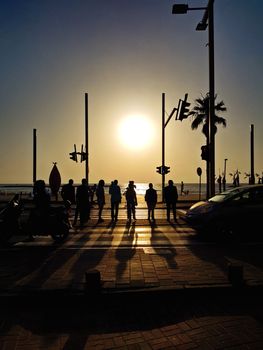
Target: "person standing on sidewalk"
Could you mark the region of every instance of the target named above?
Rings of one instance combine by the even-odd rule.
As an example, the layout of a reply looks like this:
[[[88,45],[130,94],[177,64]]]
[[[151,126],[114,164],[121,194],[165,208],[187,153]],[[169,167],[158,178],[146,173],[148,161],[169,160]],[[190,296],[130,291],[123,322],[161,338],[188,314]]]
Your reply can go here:
[[[68,202],[66,201],[70,201],[71,204],[75,204],[75,189],[73,185],[74,182],[73,179],[69,179],[68,183],[63,185],[61,191],[61,195],[65,205]]]
[[[118,184],[118,180],[114,180],[109,188],[109,193],[111,196],[111,217],[112,221],[117,221],[118,219],[118,215],[119,205],[121,202],[121,192],[120,187]]]
[[[177,188],[174,184],[172,180],[169,180],[168,183],[168,187],[167,185],[164,189],[164,197],[166,205],[167,221],[171,222],[170,221],[170,212],[172,208],[172,210],[175,223],[177,221],[176,216],[176,206],[178,198],[178,193]]]
[[[135,210],[135,206],[137,206],[137,197],[135,189],[135,186],[133,181],[130,181],[127,189],[126,190],[125,194],[127,205],[127,218],[130,223],[131,219],[131,215],[133,215],[133,220],[136,221]]]
[[[96,190],[97,201],[99,210],[99,215],[98,222],[103,222],[104,220],[102,218],[102,211],[105,204],[105,194],[104,187],[105,183],[104,180],[101,179],[99,182],[97,187]]]
[[[145,200],[147,204],[148,212],[148,219],[149,221],[151,217],[153,221],[155,221],[154,212],[154,211],[157,201],[157,191],[153,188],[153,184],[151,183],[149,183],[149,187],[146,191],[145,196]]]
[[[74,225],[76,225],[78,217],[78,214],[80,217],[80,225],[83,226],[85,222],[89,219],[90,215],[90,211],[89,192],[88,183],[86,179],[84,178],[83,177],[81,185],[77,187],[76,196],[76,208],[75,212]]]

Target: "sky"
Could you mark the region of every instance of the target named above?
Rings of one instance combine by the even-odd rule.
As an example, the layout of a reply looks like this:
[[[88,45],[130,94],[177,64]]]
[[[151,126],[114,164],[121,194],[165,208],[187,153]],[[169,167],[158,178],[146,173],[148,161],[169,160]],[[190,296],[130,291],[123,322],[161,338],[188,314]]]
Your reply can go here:
[[[77,184],[85,175],[84,163],[72,161],[69,156],[75,143],[78,151],[85,142],[85,92],[89,95],[88,116],[89,181],[97,183],[101,178],[108,182],[117,178],[121,184],[129,181],[161,183],[161,177],[155,170],[161,164],[162,124],[162,94],[165,93],[165,109],[168,116],[187,92],[192,109],[196,98],[203,96],[209,91],[208,31],[195,31],[196,26],[203,16],[204,10],[189,11],[184,15],[172,15],[172,6],[176,1],[163,0],[0,0],[0,43],[1,47],[0,64],[0,183],[33,183],[33,129],[37,129],[37,178],[48,181],[53,162],[57,162],[63,183],[72,177]],[[231,181],[229,174],[239,169],[242,182],[246,172],[250,173],[250,125],[254,124],[255,172],[261,174],[263,170],[263,136],[262,101],[263,58],[262,23],[263,1],[257,0],[214,0],[215,89],[218,102],[223,100],[228,110],[220,115],[228,121],[226,129],[219,126],[215,141],[215,167],[217,176],[223,172],[226,158],[227,181]],[[205,139],[200,129],[193,131],[191,127],[192,118],[181,121],[171,118],[165,129],[165,162],[171,171],[166,177],[177,182],[198,182],[197,168],[201,167],[203,171],[202,183],[205,180],[205,163],[200,156]],[[206,7],[207,0],[184,0],[191,7]]]

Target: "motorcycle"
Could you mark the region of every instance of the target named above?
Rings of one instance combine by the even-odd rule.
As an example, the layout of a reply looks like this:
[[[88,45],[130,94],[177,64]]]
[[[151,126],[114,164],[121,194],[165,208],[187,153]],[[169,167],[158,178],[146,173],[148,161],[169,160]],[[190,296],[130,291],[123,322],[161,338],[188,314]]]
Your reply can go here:
[[[65,240],[69,234],[69,231],[71,227],[69,220],[69,213],[70,203],[66,203],[68,204],[55,207],[51,207],[47,213],[40,212],[36,209],[32,209],[28,221],[27,226],[27,230],[31,238],[34,238],[34,236],[51,235],[55,242],[61,242]]]
[[[21,228],[19,220],[23,207],[20,194],[16,194],[7,204],[0,212],[0,245],[4,245],[8,244],[9,239],[14,235],[19,233]]]

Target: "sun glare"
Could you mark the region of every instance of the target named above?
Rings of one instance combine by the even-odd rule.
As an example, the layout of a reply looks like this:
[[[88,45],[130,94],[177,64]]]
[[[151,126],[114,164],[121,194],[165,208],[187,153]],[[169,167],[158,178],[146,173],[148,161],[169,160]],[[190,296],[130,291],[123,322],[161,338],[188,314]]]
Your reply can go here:
[[[150,121],[146,117],[139,115],[132,115],[122,120],[119,126],[119,137],[122,145],[131,149],[141,149],[147,147],[150,143],[153,136],[153,127]]]

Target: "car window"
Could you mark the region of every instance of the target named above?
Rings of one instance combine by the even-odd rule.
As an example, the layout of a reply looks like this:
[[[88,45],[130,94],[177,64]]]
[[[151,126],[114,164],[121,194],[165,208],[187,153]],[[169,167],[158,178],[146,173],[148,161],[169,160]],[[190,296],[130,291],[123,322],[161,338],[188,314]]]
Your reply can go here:
[[[254,188],[256,189],[251,189],[250,193],[249,191],[250,199],[254,202],[259,203],[263,203],[263,189],[261,188]]]
[[[263,205],[263,189],[259,188],[260,189],[255,188],[251,188],[246,191],[235,196],[231,199],[233,202],[237,202],[239,201],[243,203],[262,203]]]
[[[234,189],[223,192],[212,197],[207,201],[211,202],[223,202],[236,195],[240,193],[240,189],[236,188],[238,189]]]
[[[215,202],[219,203],[227,201],[234,202],[232,203],[239,202],[246,203],[251,201],[263,204],[263,186],[259,187],[248,187],[244,188],[240,187],[233,189],[217,194],[213,197],[208,200],[210,202]]]
[[[234,202],[239,201],[246,202],[250,200],[250,193],[248,192],[243,192],[245,193],[241,193],[236,196],[235,195],[232,199],[232,201],[236,201]]]

